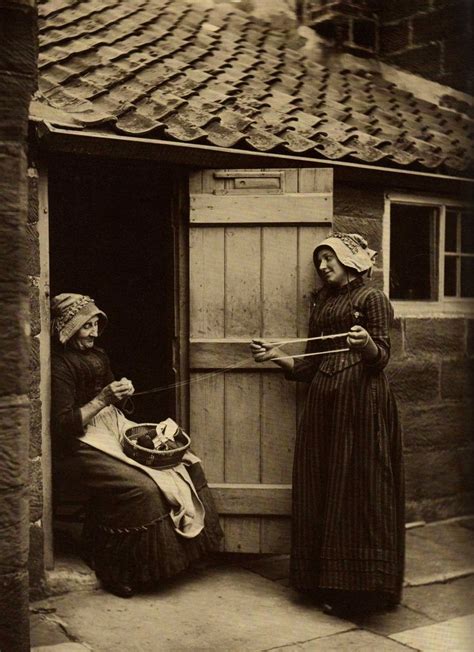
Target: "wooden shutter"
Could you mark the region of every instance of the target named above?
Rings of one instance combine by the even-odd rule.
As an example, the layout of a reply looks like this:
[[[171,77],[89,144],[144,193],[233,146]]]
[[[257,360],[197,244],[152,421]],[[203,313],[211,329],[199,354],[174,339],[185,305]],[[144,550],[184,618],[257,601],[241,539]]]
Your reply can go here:
[[[332,218],[332,169],[280,169],[276,170],[210,170],[194,173],[190,181],[190,372],[190,430],[195,452],[201,457],[222,518],[225,534],[224,549],[228,551],[281,553],[289,550],[292,461],[301,390],[295,383],[288,382],[274,364],[256,365],[250,356],[249,341],[256,336],[279,340],[306,336],[311,290],[316,283],[311,251],[330,229]],[[237,363],[244,363],[234,370],[218,371]],[[206,373],[216,374],[205,380],[196,380]]]

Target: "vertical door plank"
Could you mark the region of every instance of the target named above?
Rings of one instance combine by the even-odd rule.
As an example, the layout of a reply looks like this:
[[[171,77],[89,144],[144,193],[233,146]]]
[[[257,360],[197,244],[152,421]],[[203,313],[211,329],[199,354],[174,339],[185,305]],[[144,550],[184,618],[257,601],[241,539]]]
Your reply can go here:
[[[268,372],[263,374],[262,391],[262,482],[272,484],[286,484],[291,483],[292,471],[292,464],[296,431],[296,421],[295,384],[285,379],[282,374]]]
[[[257,227],[241,227],[237,228],[226,228],[225,239],[225,337],[252,337],[260,333],[261,321],[261,291],[260,287],[261,247],[260,236],[262,231]]]
[[[263,300],[262,310],[263,316],[263,337],[295,337],[297,333],[297,230],[293,227],[273,227],[262,227],[262,262],[263,272],[262,276]]]
[[[333,191],[333,168],[327,168],[325,169],[321,168],[317,169],[311,168],[302,168],[298,170],[299,182],[299,192],[304,193],[328,193],[332,195]],[[315,221],[317,221],[317,215]]]
[[[42,453],[41,462],[43,478],[43,515],[44,537],[44,558],[45,568],[49,570],[54,567],[53,534],[53,502],[52,479],[52,458],[50,421],[51,399],[51,369],[50,312],[49,225],[48,178],[47,169],[43,163],[39,169],[38,190],[39,196],[38,227],[40,258],[39,296],[41,328],[39,337],[40,349],[40,377],[41,421],[41,437]]]
[[[190,231],[190,337],[224,337],[224,230],[220,228],[200,227]]]
[[[298,191],[299,180],[298,179],[298,169],[297,168],[293,169],[286,169],[284,172],[284,177],[285,183],[284,185],[286,193],[297,193]]]
[[[202,170],[202,193],[212,193],[216,190],[220,191],[224,190],[225,186],[225,180],[222,178],[217,178],[214,176],[215,170]]]
[[[193,373],[191,377],[191,382],[192,399],[190,409],[190,434],[192,442],[192,449],[201,459],[209,482],[224,482],[224,377],[222,373],[206,380],[195,381],[201,374]]]
[[[283,517],[277,517],[262,519],[261,532],[261,553],[281,554],[288,553],[290,549],[291,537],[291,519]]]
[[[258,517],[249,517],[226,517],[224,524],[225,550],[230,552],[253,553],[260,552],[260,523],[261,519]]]
[[[313,252],[318,243],[324,239],[329,231],[328,227],[320,226],[305,227],[299,227],[298,246],[298,256],[299,278],[298,296],[299,300],[298,305],[298,337],[306,337],[308,330],[308,322],[311,306],[311,291],[316,288],[321,286],[313,261]]]
[[[260,479],[260,378],[258,373],[235,373],[226,375],[225,382],[225,481],[239,483],[258,483]]]

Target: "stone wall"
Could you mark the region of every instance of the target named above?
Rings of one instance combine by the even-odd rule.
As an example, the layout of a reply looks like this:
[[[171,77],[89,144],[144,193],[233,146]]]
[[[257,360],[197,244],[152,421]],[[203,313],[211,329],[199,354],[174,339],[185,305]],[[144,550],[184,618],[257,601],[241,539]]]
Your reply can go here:
[[[407,520],[434,520],[474,512],[474,442],[471,434],[472,378],[474,347],[474,321],[463,318],[396,318],[392,335],[392,358],[387,373],[399,402],[404,426],[407,500]],[[371,246],[379,251],[374,281],[379,288],[383,286],[382,222],[384,206],[383,191],[374,187],[352,186],[335,181],[335,228],[342,231],[359,232],[367,238]]]
[[[28,475],[29,417],[28,387],[29,383],[29,341],[30,337],[29,296],[27,269],[29,256],[27,214],[27,136],[29,103],[36,84],[36,67],[37,53],[35,4],[33,0],[0,0],[0,178],[1,190],[0,213],[0,248],[2,252],[0,268],[0,294],[2,305],[0,313],[0,649],[10,652],[29,650],[28,567],[29,539]]]

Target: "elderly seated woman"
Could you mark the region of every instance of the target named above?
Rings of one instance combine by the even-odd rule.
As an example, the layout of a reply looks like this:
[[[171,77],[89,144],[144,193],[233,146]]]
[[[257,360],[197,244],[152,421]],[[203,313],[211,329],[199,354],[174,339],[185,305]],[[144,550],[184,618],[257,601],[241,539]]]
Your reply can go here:
[[[127,420],[115,405],[134,393],[133,383],[125,378],[115,381],[106,352],[95,344],[107,322],[107,315],[86,295],[63,293],[52,299],[53,348],[52,363],[52,411],[53,463],[55,496],[67,495],[68,487],[82,488],[88,497],[87,513],[83,530],[83,546],[85,559],[95,571],[105,589],[121,597],[130,597],[138,590],[152,587],[164,579],[176,575],[209,552],[218,550],[222,534],[213,502],[199,459],[187,452],[178,467],[164,471],[149,468],[130,459],[122,452],[121,441],[125,429],[134,423]]]

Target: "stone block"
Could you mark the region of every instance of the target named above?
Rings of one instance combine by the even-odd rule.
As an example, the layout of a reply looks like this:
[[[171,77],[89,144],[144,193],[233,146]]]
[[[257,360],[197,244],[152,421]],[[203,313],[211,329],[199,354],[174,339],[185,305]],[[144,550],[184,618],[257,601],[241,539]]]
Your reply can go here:
[[[431,7],[431,0],[417,0],[415,4],[412,0],[398,0],[395,2],[387,2],[381,3],[380,17],[383,22],[393,21],[408,17],[418,13],[429,10]]]
[[[462,2],[458,2],[456,7],[448,6],[441,7],[431,12],[414,17],[412,23],[412,38],[414,44],[419,44],[444,40],[446,36],[455,34],[460,35],[466,32],[469,28],[469,7]]]
[[[20,540],[24,540],[28,548],[28,530],[29,526],[28,513],[28,494],[26,488],[17,487],[10,490],[1,492],[0,509],[0,529],[1,533],[0,540],[0,568],[9,547],[15,548]]]
[[[34,83],[33,78],[13,75],[1,68],[0,69],[0,141],[12,141],[25,142],[27,137],[28,121],[28,112],[31,95],[34,89]],[[3,52],[3,46],[1,52]]]
[[[29,544],[27,511],[25,513],[21,521],[8,525],[0,524],[0,575],[13,571],[21,571],[27,565],[29,556]],[[22,509],[27,510],[27,502],[26,501]]]
[[[28,75],[34,78],[36,74],[37,48],[37,41],[36,26],[33,12],[30,12],[11,7],[2,9],[2,19],[0,22],[0,41],[2,44],[2,50],[0,54],[0,69],[7,70],[12,74],[18,73],[23,76]]]
[[[3,212],[0,206],[0,245],[2,253],[2,263],[0,269],[0,282],[3,284],[24,280],[24,274],[26,274],[26,267],[25,262],[28,255],[28,244],[25,227],[18,223],[18,216],[11,213]]]
[[[434,521],[446,519],[452,517],[474,513],[474,492],[465,491],[461,491],[452,496],[446,496],[439,498],[432,498],[413,500],[407,500],[406,505],[407,522],[419,520]]]
[[[462,72],[466,78],[473,71],[469,69],[473,59],[472,42],[472,37],[468,34],[463,35],[458,34],[444,40],[444,67],[446,72]]]
[[[0,650],[11,652],[23,652],[30,650],[29,627],[28,577],[27,569],[21,572],[15,572],[0,576],[1,587],[0,598]]]
[[[388,377],[395,394],[401,402],[432,402],[437,400],[439,396],[439,379],[440,371],[439,366],[436,362],[410,359],[403,362],[394,361],[389,364],[386,371]]]
[[[467,446],[472,439],[471,429],[472,407],[469,403],[440,402],[436,404],[401,404],[401,416],[403,427],[405,448],[412,451],[422,449],[450,449],[454,447]]]
[[[40,520],[43,513],[43,489],[42,472],[41,459],[30,460],[29,475],[29,489],[30,511],[30,521],[33,522]]]
[[[474,593],[474,576],[455,579],[455,581],[410,587],[405,588],[403,596],[403,604],[415,613],[424,614],[436,621],[447,621],[453,618],[472,613],[472,597]],[[439,642],[443,646],[443,638],[439,636],[433,639],[434,646]]]
[[[10,401],[6,399],[2,400],[0,411],[0,427],[2,435],[2,454],[0,464],[0,491],[8,491],[26,485],[28,479],[26,450],[28,445],[29,409],[26,400],[22,406],[16,396]]]
[[[0,177],[2,180],[2,199],[0,210],[2,214],[13,213],[21,209],[22,211],[27,205],[27,188],[26,175],[27,163],[24,149],[20,144],[12,143],[0,143]]]
[[[455,495],[460,492],[474,490],[474,475],[472,471],[473,452],[471,448],[466,447],[453,450],[443,450],[407,452],[405,456],[406,482],[406,492],[407,500],[415,501],[428,498],[432,499]]]
[[[375,22],[373,20],[360,18],[362,19],[354,19],[352,22],[352,36],[354,44],[368,50],[375,52],[377,40],[377,30]]]
[[[382,267],[382,222],[372,218],[354,217],[351,215],[346,215],[335,213],[334,220],[334,226],[336,230],[343,232],[358,233],[366,239],[370,248],[375,249],[378,253],[376,261],[378,266]]]
[[[374,267],[372,271],[372,276],[370,280],[371,285],[376,288],[382,291],[384,291],[384,281],[383,270],[379,268],[375,267]]]
[[[30,284],[30,325],[31,327],[30,332],[32,336],[38,335],[41,331],[41,320],[39,294],[39,289],[37,281],[37,278],[34,278]]]
[[[470,318],[467,322],[467,328],[466,349],[466,353],[470,356],[474,356],[474,320]]]
[[[407,352],[415,355],[426,354],[434,354],[449,357],[463,355],[465,346],[465,319],[448,318],[446,319],[439,318],[435,319],[427,318],[407,318],[405,321],[405,328],[406,346]]]
[[[404,320],[399,318],[395,318],[393,322],[392,327],[390,331],[391,351],[391,359],[400,358],[405,355],[404,344]]]
[[[459,360],[442,361],[441,368],[441,395],[442,399],[451,399],[460,400],[473,398],[474,359],[461,359]]]
[[[395,23],[383,25],[380,28],[380,42],[382,53],[390,53],[405,49],[409,43],[409,20],[402,20],[402,21]]]
[[[372,187],[339,183],[335,185],[334,192],[334,214],[336,218],[345,217],[352,217],[382,220],[384,211],[384,196],[382,191]],[[355,232],[361,232],[358,227]]]
[[[40,363],[40,342],[38,337],[30,337],[30,365],[29,386],[29,390],[28,392],[30,399],[35,398],[39,398],[40,392],[40,382],[41,378]]]
[[[29,352],[28,339],[24,331],[27,325],[28,305],[25,297],[24,301],[7,303],[4,299],[0,317],[0,396],[7,396],[11,394],[26,394],[28,383],[28,368]],[[6,298],[2,293],[2,299]],[[22,319],[22,311],[24,316]]]
[[[36,170],[30,168],[28,176],[28,222],[33,223],[37,223],[39,215],[38,179]]]
[[[464,68],[458,71],[443,74],[438,76],[436,81],[442,84],[469,94],[474,94],[474,75],[472,71],[464,65]],[[465,64],[465,59],[463,59],[463,60]]]
[[[422,76],[426,76],[431,79],[434,78],[442,72],[441,63],[441,45],[438,43],[431,43],[429,44],[411,48],[401,53],[391,55],[391,61],[402,68],[404,68]]]
[[[32,399],[30,402],[30,436],[29,457],[34,458],[40,456],[42,452],[42,415],[41,411],[42,407],[42,402],[38,399]]]
[[[29,542],[30,540],[28,565],[29,571],[30,586],[35,587],[41,584],[44,579],[44,534],[43,527],[38,524],[31,524],[30,529]]]

